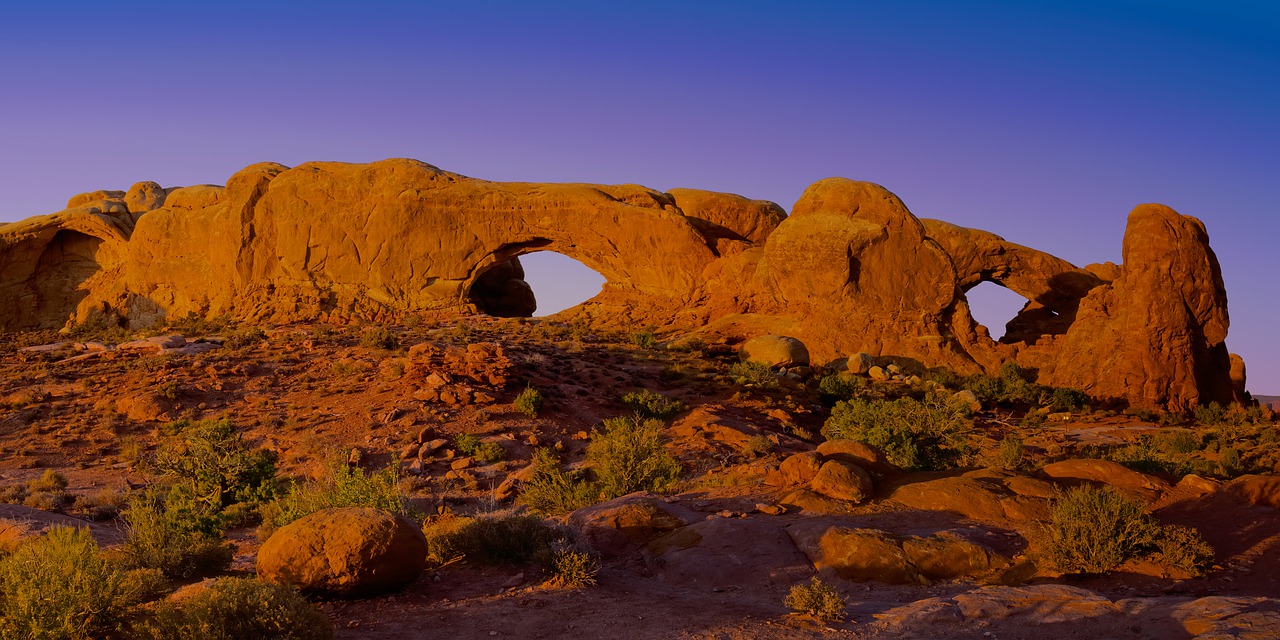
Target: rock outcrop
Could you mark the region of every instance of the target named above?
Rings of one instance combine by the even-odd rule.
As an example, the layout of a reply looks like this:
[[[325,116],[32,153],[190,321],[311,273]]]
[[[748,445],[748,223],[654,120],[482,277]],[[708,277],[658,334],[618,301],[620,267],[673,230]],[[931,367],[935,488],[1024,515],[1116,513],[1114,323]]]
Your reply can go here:
[[[579,260],[606,277],[602,293],[565,316],[613,327],[642,324],[744,340],[765,335],[793,336],[804,343],[815,366],[862,352],[873,362],[948,367],[960,373],[995,372],[1007,361],[1040,371],[1040,383],[1079,388],[1099,398],[1177,410],[1244,399],[1244,363],[1226,351],[1228,316],[1221,274],[1203,223],[1156,204],[1134,209],[1125,235],[1123,264],[1078,266],[987,232],[917,218],[896,195],[875,184],[832,177],[809,186],[788,217],[777,204],[707,191],[676,189],[666,193],[634,185],[499,183],[464,177],[415,160],[394,159],[366,164],[315,162],[291,168],[271,162],[251,165],[220,184],[165,188],[154,182],[76,195],[64,211],[0,227],[0,294],[15,302],[0,310],[0,329],[9,331],[111,321],[136,329],[187,316],[228,316],[254,322],[392,320],[419,313],[464,312],[525,317],[537,308],[517,258],[534,251],[555,251]],[[998,343],[970,314],[964,292],[990,280],[1029,299]]]

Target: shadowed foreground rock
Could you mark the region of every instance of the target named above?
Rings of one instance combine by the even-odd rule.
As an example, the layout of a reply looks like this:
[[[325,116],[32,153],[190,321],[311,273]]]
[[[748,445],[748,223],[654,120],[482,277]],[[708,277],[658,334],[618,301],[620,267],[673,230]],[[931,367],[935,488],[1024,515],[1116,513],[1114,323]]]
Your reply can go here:
[[[1243,400],[1245,366],[1226,351],[1227,301],[1220,270],[1203,223],[1160,205],[1140,205],[1130,214],[1122,263],[1080,267],[989,233],[916,217],[896,195],[872,183],[830,177],[808,187],[788,217],[778,205],[728,194],[679,188],[664,193],[636,185],[500,183],[461,176],[415,160],[394,159],[366,164],[314,162],[291,168],[271,162],[248,166],[220,185],[163,188],[152,182],[76,195],[63,211],[0,227],[0,295],[14,303],[0,309],[0,330],[56,328],[75,323],[108,322],[136,329],[187,316],[229,316],[251,322],[398,320],[410,314],[456,312],[527,317],[537,308],[518,256],[545,249],[575,258],[607,278],[602,293],[564,316],[612,328],[653,325],[665,330],[735,337],[790,336],[803,342],[815,366],[858,353],[907,366],[946,366],[960,373],[995,372],[1006,361],[1037,369],[1042,383],[1079,388],[1098,398],[1185,411],[1199,404]],[[995,282],[1028,298],[999,343],[971,316],[965,292],[982,282]]]

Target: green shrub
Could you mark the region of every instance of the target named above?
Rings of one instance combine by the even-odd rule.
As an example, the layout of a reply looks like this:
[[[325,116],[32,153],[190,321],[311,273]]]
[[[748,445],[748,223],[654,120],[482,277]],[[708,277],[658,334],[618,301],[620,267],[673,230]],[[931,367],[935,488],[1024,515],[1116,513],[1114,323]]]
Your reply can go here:
[[[656,334],[652,329],[646,328],[631,335],[631,342],[638,347],[645,349],[654,349],[657,345],[657,338]]]
[[[255,327],[250,327],[235,331],[224,340],[224,347],[231,349],[238,349],[245,348],[266,340],[266,334],[261,328]]]
[[[476,517],[467,517],[445,514],[428,520],[423,529],[428,542],[428,555],[434,562],[443,563],[459,558],[478,564],[519,564],[533,561],[550,562],[554,543],[564,535],[534,515],[489,514]]]
[[[662,491],[678,480],[682,471],[680,463],[666,450],[662,440],[662,422],[652,419],[644,420],[633,417],[622,417],[603,420],[602,429],[594,431],[587,449],[587,458],[595,463],[595,470],[603,495],[609,500],[639,490]]]
[[[592,586],[596,585],[596,577],[600,568],[599,562],[588,552],[573,548],[560,548],[552,551],[550,564],[556,585],[568,588],[579,588]]]
[[[1196,577],[1204,577],[1213,565],[1215,553],[1213,548],[1192,528],[1176,525],[1166,525],[1156,534],[1155,545],[1160,555],[1160,561],[1165,565],[1179,568]]]
[[[478,437],[472,434],[466,433],[455,436],[454,440],[455,448],[459,454],[466,456],[470,456],[474,454],[476,448],[480,446],[480,441]]]
[[[1181,430],[1165,435],[1162,439],[1162,447],[1173,453],[1180,454],[1189,454],[1198,450],[1201,444],[1199,439],[1194,433],[1189,430]]]
[[[264,534],[312,513],[328,508],[345,507],[372,507],[402,514],[410,514],[406,499],[399,487],[399,470],[392,464],[382,470],[366,475],[362,469],[349,467],[342,462],[331,465],[325,477],[316,482],[292,485],[286,494],[263,507],[263,530]]]
[[[765,388],[772,388],[777,386],[778,378],[769,366],[758,362],[748,361],[741,361],[730,366],[729,375],[735,384],[755,386]]]
[[[1053,411],[1060,412],[1073,412],[1082,410],[1090,406],[1090,399],[1088,395],[1083,392],[1076,389],[1065,387],[1060,387],[1053,390],[1051,398],[1051,407]]]
[[[599,501],[601,491],[598,485],[583,478],[581,472],[567,473],[561,467],[559,461],[549,449],[541,448],[534,452],[532,463],[533,469],[531,476],[522,486],[519,501],[527,506],[535,513],[545,516],[561,515],[594,504]]]
[[[154,618],[145,624],[140,636],[153,640],[330,640],[333,636],[332,627],[324,614],[292,588],[268,583],[252,578],[226,578],[217,581],[208,588],[181,602],[166,602],[159,607]]]
[[[925,470],[946,468],[964,462],[970,454],[971,448],[968,439],[973,422],[966,417],[967,409],[937,396],[927,396],[923,401],[905,397],[894,400],[868,400],[859,398],[837,402],[821,432],[829,440],[846,438],[864,442],[882,450],[891,462],[907,470]]]
[[[482,442],[474,448],[473,453],[474,457],[479,460],[486,463],[492,463],[497,462],[505,458],[506,452],[504,448],[497,442]]]
[[[87,640],[107,637],[122,629],[132,610],[153,592],[156,579],[153,572],[130,572],[117,567],[106,558],[86,529],[52,527],[45,535],[21,545],[9,556],[0,561],[0,639],[62,639]]]
[[[816,574],[808,584],[798,584],[793,586],[784,600],[784,605],[795,612],[811,616],[820,620],[829,621],[839,621],[845,618],[846,602],[833,587],[823,582]]]
[[[1234,477],[1240,475],[1244,470],[1244,466],[1239,451],[1234,447],[1229,446],[1222,449],[1219,455],[1219,468],[1222,475],[1226,477]]]
[[[1197,406],[1194,411],[1195,421],[1202,425],[1209,426],[1219,425],[1225,423],[1226,412],[1222,406],[1216,402],[1212,402],[1207,405]]]
[[[161,442],[155,454],[154,465],[160,472],[191,483],[199,498],[216,511],[236,502],[260,503],[271,498],[277,490],[275,479],[274,454],[265,450],[251,450],[228,419],[191,422],[181,421],[169,425],[176,433]]]
[[[858,396],[867,386],[866,380],[862,377],[846,373],[838,373],[825,376],[819,380],[818,388],[824,399],[831,401],[848,400]]]
[[[514,402],[514,409],[530,418],[536,417],[543,405],[543,397],[540,391],[531,387],[526,387],[516,398]]]
[[[998,377],[994,378],[981,375],[970,376],[964,380],[963,387],[973,392],[981,400],[986,402],[1024,403],[1039,404],[1048,388],[1034,383],[1034,377],[1031,371],[1023,369],[1014,363],[1005,363],[1000,367]]]
[[[1125,496],[1118,490],[1112,487],[1081,486],[1070,491],[1054,505],[1046,539],[1046,552],[1049,558],[1060,570],[1070,573],[1101,573],[1111,570],[1130,558],[1138,555],[1150,545],[1159,527],[1145,512],[1141,504]]]
[[[622,398],[623,402],[641,418],[667,420],[687,410],[687,404],[677,399],[673,399],[656,392],[646,389],[626,393]]]
[[[1013,435],[1008,435],[1001,441],[998,456],[998,466],[1003,469],[1008,470],[1015,470],[1022,466],[1024,458],[1024,444],[1021,438]]]
[[[45,471],[40,478],[31,480],[26,483],[26,487],[29,492],[62,492],[68,487],[68,480],[61,474],[51,469]]]
[[[396,349],[399,345],[399,340],[397,334],[392,330],[388,328],[380,326],[366,328],[361,334],[360,339],[360,345],[367,348],[376,349],[389,350]]]
[[[131,500],[125,513],[126,527],[126,540],[121,549],[126,565],[136,568],[159,570],[166,578],[178,580],[214,575],[228,569],[234,557],[234,547],[222,540],[218,534],[218,519],[206,511],[209,507],[191,498],[191,492],[184,485],[177,485],[163,496],[153,489]]]

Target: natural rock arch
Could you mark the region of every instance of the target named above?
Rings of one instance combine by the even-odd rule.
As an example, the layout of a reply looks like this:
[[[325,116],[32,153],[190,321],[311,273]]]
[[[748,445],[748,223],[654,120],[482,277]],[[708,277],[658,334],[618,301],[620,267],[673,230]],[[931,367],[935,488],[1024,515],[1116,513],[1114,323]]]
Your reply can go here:
[[[90,297],[119,287],[118,282],[101,282],[118,277],[118,268],[123,259],[129,223],[82,209],[33,218],[6,226],[0,232],[0,297],[10,302],[0,308],[0,329],[11,330],[62,327],[70,320],[85,316],[88,310],[82,307],[94,300]]]

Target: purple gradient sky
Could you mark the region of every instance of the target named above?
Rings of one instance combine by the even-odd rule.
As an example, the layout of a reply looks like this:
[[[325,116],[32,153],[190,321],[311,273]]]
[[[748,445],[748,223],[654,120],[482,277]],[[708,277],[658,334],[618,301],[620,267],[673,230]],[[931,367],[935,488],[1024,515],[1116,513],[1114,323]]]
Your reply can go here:
[[[50,2],[4,7],[0,20],[0,221],[59,210],[74,193],[150,179],[169,186],[221,181],[244,165],[267,159],[293,165],[309,160],[365,161],[406,156],[486,179],[620,183],[715,189],[792,204],[810,182],[833,175],[876,181],[899,194],[916,214],[985,229],[1076,262],[1119,261],[1126,214],[1136,203],[1158,201],[1206,221],[1231,297],[1230,349],[1246,356],[1255,393],[1280,393],[1280,349],[1274,340],[1280,171],[1280,17],[1267,3],[1124,0],[1064,3],[880,1],[868,2],[430,3]]]

